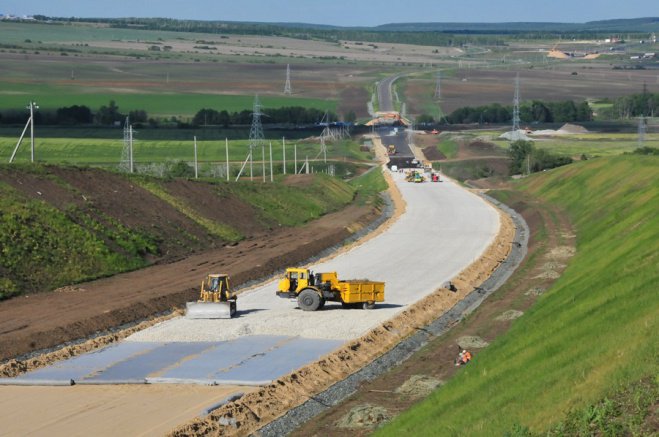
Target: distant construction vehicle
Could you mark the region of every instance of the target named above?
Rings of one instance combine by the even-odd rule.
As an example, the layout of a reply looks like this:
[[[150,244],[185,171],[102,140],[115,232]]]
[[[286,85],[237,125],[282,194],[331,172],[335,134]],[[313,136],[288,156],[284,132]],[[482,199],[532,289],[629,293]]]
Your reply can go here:
[[[406,181],[411,182],[417,183],[421,183],[426,181],[425,177],[420,170],[411,170],[407,173],[406,177]]]
[[[284,277],[280,280],[276,294],[283,298],[297,298],[298,306],[305,311],[315,311],[323,308],[326,301],[340,302],[344,308],[354,308],[373,309],[376,302],[383,302],[385,283],[366,280],[339,280],[336,272],[322,273],[315,274],[308,269],[300,268],[288,268]]]
[[[202,282],[200,289],[200,295],[197,302],[186,302],[186,318],[193,319],[228,319],[234,317],[237,311],[237,296],[231,291],[229,274],[209,274]]]

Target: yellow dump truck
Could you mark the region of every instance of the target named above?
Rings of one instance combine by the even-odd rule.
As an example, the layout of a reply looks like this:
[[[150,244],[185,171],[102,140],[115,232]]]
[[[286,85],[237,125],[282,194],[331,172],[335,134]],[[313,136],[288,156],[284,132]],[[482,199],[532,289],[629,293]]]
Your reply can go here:
[[[299,307],[305,311],[315,311],[323,308],[327,301],[340,302],[344,308],[356,308],[373,309],[376,302],[383,302],[385,283],[366,280],[339,280],[336,272],[320,273],[314,273],[308,269],[300,268],[288,268],[279,283],[276,293],[281,298],[296,298]]]

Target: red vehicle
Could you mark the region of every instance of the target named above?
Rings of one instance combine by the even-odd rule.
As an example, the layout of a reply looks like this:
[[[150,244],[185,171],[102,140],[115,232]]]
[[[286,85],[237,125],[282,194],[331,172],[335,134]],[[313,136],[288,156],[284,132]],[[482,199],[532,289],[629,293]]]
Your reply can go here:
[[[432,173],[431,176],[431,181],[434,182],[440,182],[439,174],[435,173]]]

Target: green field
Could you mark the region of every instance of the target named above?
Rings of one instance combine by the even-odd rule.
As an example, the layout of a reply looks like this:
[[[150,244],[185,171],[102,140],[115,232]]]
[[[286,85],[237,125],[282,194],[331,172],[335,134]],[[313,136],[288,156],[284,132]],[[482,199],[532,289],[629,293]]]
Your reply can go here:
[[[224,164],[226,159],[226,147],[224,139],[217,138],[217,133],[200,130],[196,133],[177,130],[145,130],[143,136],[150,139],[141,139],[139,130],[134,136],[133,151],[133,159],[136,166],[177,161],[194,162],[194,146],[193,135],[197,135],[197,157],[200,164]],[[35,160],[42,163],[88,165],[115,167],[121,162],[123,147],[124,149],[122,129],[108,130],[98,132],[105,138],[43,137],[36,136],[35,145]],[[296,149],[297,151],[298,168],[307,157],[311,160],[321,159],[320,152],[320,142],[315,140],[286,139],[286,161],[292,169]],[[351,140],[343,140],[327,144],[327,157],[331,160],[370,160],[371,154],[359,150],[359,144]],[[265,150],[259,147],[254,151],[253,160],[260,162],[265,151],[265,160],[269,162],[269,147],[272,143],[273,162],[283,161],[284,155],[282,137],[269,138],[264,144]],[[229,159],[232,163],[232,171],[237,172],[240,164],[246,159],[249,149],[249,140],[230,139],[229,144]],[[20,134],[17,128],[15,136],[0,136],[0,162],[8,162]],[[25,138],[15,158],[15,162],[28,162],[30,158],[30,140]],[[46,131],[50,135],[75,133],[85,135],[86,130],[79,131],[51,129]],[[6,135],[9,130],[3,129],[1,134]],[[158,138],[158,134],[167,132],[162,138]],[[116,138],[106,138],[113,133]],[[175,139],[168,139],[166,135],[171,135]],[[260,163],[257,169],[261,175]],[[187,133],[187,138],[182,138]]]
[[[74,105],[85,105],[94,111],[114,100],[122,113],[127,113],[132,110],[145,110],[150,117],[191,117],[201,109],[206,108],[231,112],[239,112],[243,110],[253,110],[254,95],[233,95],[205,93],[201,91],[188,93],[155,89],[150,92],[121,91],[117,90],[113,91],[95,86],[59,85],[40,83],[25,84],[0,81],[0,110],[19,110],[25,108],[29,101],[36,101],[41,110],[53,110]],[[267,116],[268,108],[275,108],[297,106],[335,111],[337,102],[333,100],[296,97],[277,97],[261,96],[262,111]]]
[[[612,156],[635,150],[638,146],[638,135],[631,133],[589,133],[575,135],[557,136],[550,138],[531,138],[535,147],[549,150],[555,153],[574,157],[578,157],[584,153],[587,157],[608,156]],[[502,131],[479,131],[478,134],[483,137],[488,137],[490,141],[502,148],[506,149],[509,147],[510,141],[498,138]],[[653,133],[647,133],[645,137],[644,145],[650,147],[659,148],[659,134]]]
[[[581,411],[588,424],[589,406],[642,378],[659,379],[659,299],[659,217],[656,212],[659,201],[659,161],[658,157],[620,156],[578,163],[532,176],[518,183],[516,188],[566,210],[577,229],[577,250],[564,273],[524,316],[514,322],[510,330],[477,355],[473,362],[419,405],[402,414],[376,434],[389,436],[408,435],[530,435],[524,429],[543,435],[563,420],[570,411]],[[586,435],[617,435],[592,428]]]

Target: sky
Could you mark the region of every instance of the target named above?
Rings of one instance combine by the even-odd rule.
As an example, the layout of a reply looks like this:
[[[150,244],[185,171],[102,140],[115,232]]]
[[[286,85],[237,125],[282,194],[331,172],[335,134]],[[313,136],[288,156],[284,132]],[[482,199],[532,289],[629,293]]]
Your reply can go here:
[[[598,20],[622,18],[659,17],[659,1],[655,0],[438,0],[225,0],[115,0],[109,1],[85,0],[4,0],[0,4],[0,13],[18,15],[42,15],[62,17],[159,17],[182,19],[270,22],[298,22],[344,26],[373,26],[389,23],[416,22],[563,22],[578,23]]]

